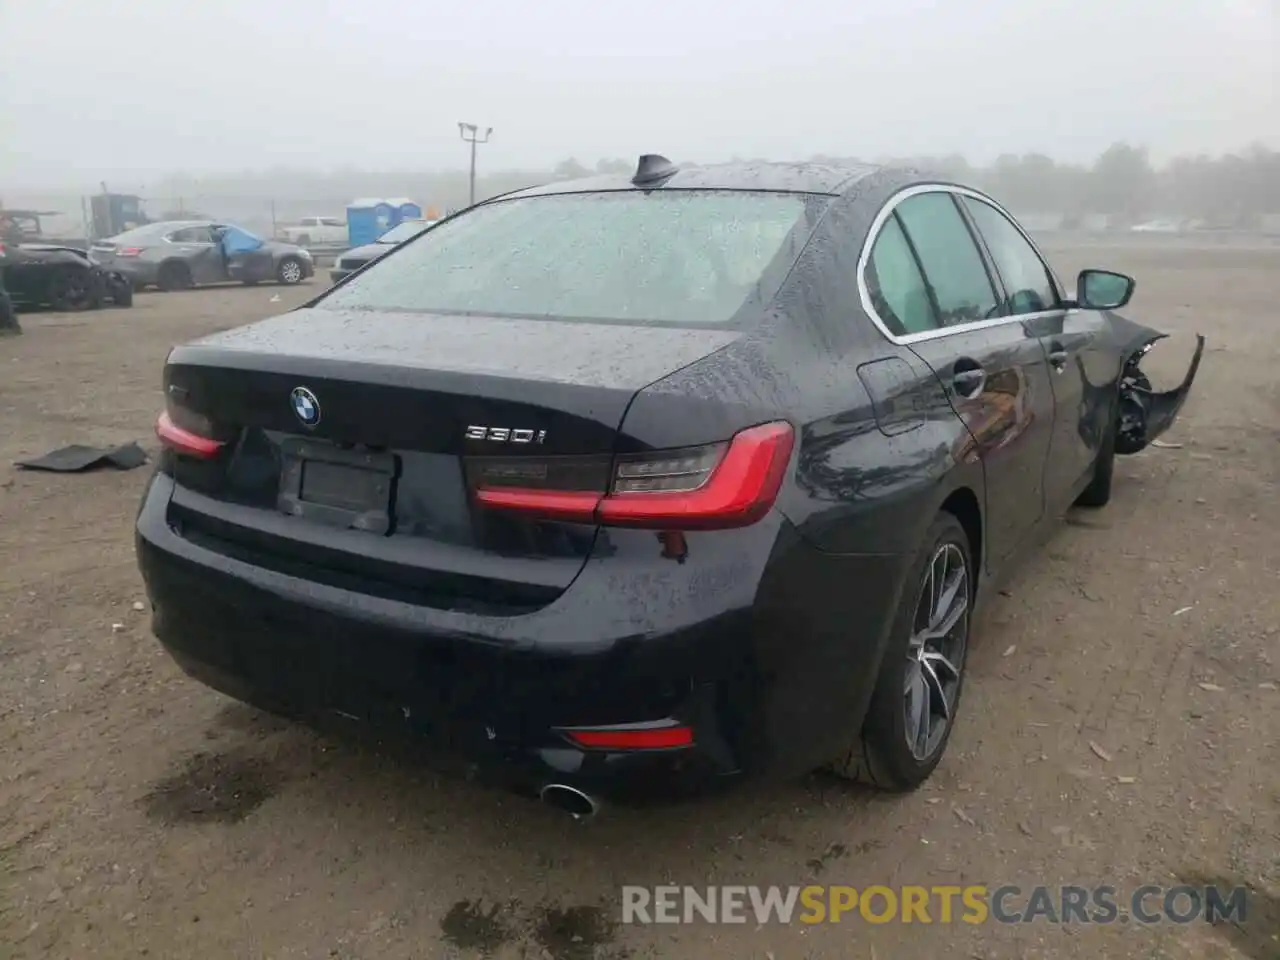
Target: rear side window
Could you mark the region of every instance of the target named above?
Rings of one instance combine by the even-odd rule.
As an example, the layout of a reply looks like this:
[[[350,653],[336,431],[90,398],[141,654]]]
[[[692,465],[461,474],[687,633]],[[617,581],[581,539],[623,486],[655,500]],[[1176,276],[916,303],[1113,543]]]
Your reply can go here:
[[[922,274],[896,216],[891,216],[883,225],[873,245],[865,275],[866,283],[875,311],[892,333],[899,336],[924,332],[936,328],[938,324]]]
[[[190,227],[178,230],[170,234],[169,240],[178,243],[211,243],[215,241],[210,227]]]
[[[987,320],[1001,315],[1001,309],[981,255],[970,231],[950,193],[930,192],[908,197],[895,208],[895,212],[917,253],[920,265],[933,291],[942,326],[950,326]]]
[[[704,326],[733,324],[746,306],[768,301],[799,254],[827,198],[802,194],[731,191],[654,190],[524,197],[485,204],[436,226],[324,297],[324,307]]]
[[[1006,310],[1010,315],[1017,315],[1055,309],[1059,304],[1059,299],[1048,269],[1036,251],[1017,228],[998,210],[990,204],[965,196],[962,201],[971,215],[990,252],[1007,292]]]

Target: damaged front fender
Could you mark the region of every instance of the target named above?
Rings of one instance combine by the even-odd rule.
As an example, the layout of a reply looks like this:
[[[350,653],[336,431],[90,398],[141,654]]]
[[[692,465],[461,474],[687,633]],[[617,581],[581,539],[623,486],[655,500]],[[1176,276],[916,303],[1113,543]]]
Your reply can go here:
[[[1140,366],[1142,359],[1154,344],[1168,335],[1116,315],[1111,315],[1112,330],[1118,341],[1122,361],[1118,399],[1115,452],[1119,454],[1131,454],[1139,452],[1164,433],[1175,421],[1189,393],[1199,368],[1205,343],[1204,335],[1197,334],[1197,345],[1187,372],[1180,385],[1172,390],[1156,392]]]

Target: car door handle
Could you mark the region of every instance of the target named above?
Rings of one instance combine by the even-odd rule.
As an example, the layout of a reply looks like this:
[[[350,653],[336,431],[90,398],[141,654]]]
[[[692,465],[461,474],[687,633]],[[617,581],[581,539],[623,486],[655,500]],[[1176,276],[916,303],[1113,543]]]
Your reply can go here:
[[[1069,359],[1069,355],[1066,349],[1058,342],[1053,342],[1050,346],[1048,357],[1050,364],[1054,367],[1055,371],[1060,372],[1064,369]]]
[[[969,358],[963,358],[957,361],[953,370],[952,383],[954,388],[959,395],[968,398],[976,397],[982,390],[985,380],[985,372],[981,366]]]

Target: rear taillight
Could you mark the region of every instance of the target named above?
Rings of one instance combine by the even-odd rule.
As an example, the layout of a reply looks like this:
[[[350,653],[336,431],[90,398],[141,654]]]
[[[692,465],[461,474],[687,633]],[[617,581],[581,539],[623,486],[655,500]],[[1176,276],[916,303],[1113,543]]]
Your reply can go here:
[[[485,507],[556,520],[653,529],[720,529],[750,525],[764,516],[773,505],[786,473],[795,439],[790,423],[774,422],[742,430],[729,441],[690,449],[660,451],[615,459],[610,476],[608,463],[572,458],[489,460],[475,462],[473,474],[477,502]]]
[[[135,247],[126,247],[115,250],[114,255],[118,257],[133,258],[140,256],[144,252],[143,248]]]
[[[199,417],[188,413],[185,418],[179,415],[180,419],[189,419],[194,421],[186,425],[176,422],[172,408],[159,416],[156,426],[156,433],[161,442],[168,448],[178,454],[199,459],[210,459],[217,456],[225,444],[191,428],[191,426],[199,427]]]

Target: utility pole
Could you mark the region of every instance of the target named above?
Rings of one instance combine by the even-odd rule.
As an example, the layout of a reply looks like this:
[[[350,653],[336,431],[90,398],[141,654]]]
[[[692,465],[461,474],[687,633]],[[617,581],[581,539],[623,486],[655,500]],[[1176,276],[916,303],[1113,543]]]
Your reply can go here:
[[[461,139],[470,144],[469,205],[474,205],[475,201],[476,147],[478,143],[487,143],[493,131],[491,127],[486,129],[482,139],[479,133],[479,128],[474,124],[459,122],[458,126]]]

